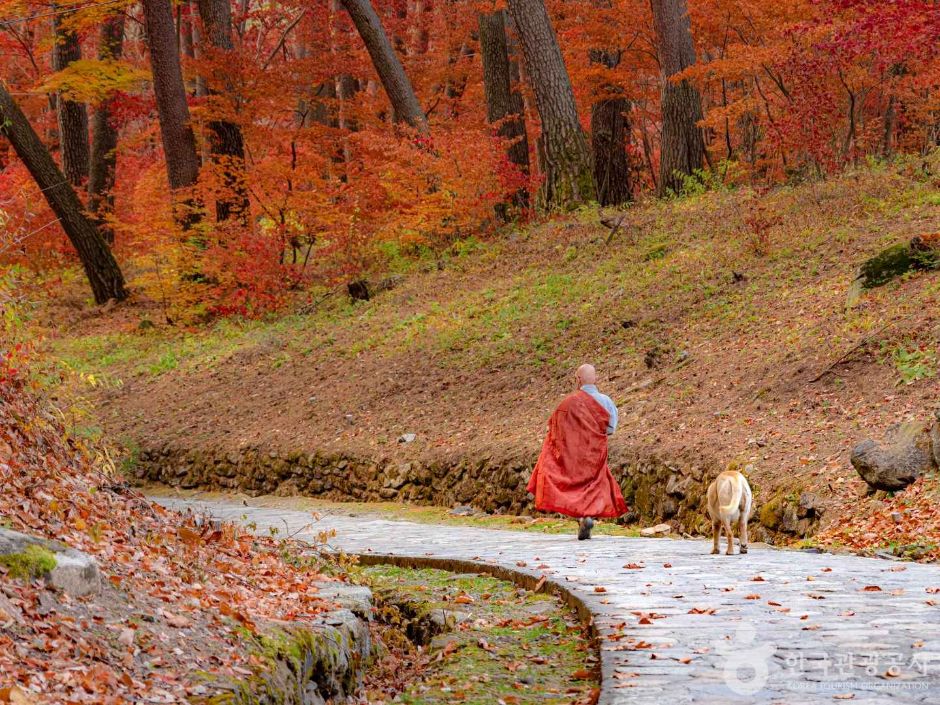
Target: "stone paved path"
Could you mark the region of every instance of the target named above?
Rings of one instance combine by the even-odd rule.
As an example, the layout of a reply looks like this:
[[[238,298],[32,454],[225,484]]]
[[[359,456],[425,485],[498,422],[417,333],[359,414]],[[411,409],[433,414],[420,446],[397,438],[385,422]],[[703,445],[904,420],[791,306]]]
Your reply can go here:
[[[592,609],[602,637],[602,703],[654,703],[658,705],[689,703],[784,703],[788,705],[849,701],[856,703],[940,703],[940,567],[754,547],[747,556],[709,555],[710,545],[703,541],[601,537],[578,543],[574,537],[460,527],[448,527],[332,514],[311,525],[311,514],[248,505],[157,498],[166,505],[209,512],[223,519],[255,522],[260,530],[270,527],[311,535],[328,528],[338,531],[334,544],[347,551],[479,560],[546,575],[570,586]]]

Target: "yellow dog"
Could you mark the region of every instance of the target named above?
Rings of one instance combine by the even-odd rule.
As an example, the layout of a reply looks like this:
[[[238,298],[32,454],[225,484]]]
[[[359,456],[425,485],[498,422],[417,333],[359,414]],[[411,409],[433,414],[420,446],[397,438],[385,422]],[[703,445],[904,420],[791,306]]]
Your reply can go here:
[[[707,492],[707,506],[713,527],[713,547],[712,554],[718,554],[721,528],[723,527],[727,536],[727,555],[733,555],[733,534],[732,525],[738,521],[740,529],[740,554],[746,554],[748,541],[747,524],[751,512],[752,494],[750,487],[744,475],[737,470],[729,470],[721,473],[710,485]]]

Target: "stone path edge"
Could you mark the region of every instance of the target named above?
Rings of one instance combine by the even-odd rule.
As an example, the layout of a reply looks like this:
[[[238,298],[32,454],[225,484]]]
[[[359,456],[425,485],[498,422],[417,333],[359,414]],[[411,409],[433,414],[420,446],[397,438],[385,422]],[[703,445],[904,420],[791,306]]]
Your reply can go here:
[[[561,583],[542,574],[516,567],[510,567],[496,563],[438,556],[412,556],[396,554],[352,553],[360,565],[388,565],[409,569],[436,569],[456,573],[471,573],[484,575],[509,582],[529,591],[556,595],[565,605],[574,610],[584,627],[588,629],[592,650],[598,661],[600,672],[600,695],[596,705],[608,705],[614,702],[614,695],[612,691],[613,677],[613,665],[601,658],[601,639],[595,623],[595,613],[581,596]]]

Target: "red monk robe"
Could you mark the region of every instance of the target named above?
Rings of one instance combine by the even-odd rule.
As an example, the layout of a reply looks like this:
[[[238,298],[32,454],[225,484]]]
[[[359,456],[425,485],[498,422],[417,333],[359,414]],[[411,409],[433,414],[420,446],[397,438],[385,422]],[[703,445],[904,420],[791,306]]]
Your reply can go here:
[[[608,449],[606,431],[610,415],[587,391],[579,390],[564,399],[550,418],[548,433],[528,486],[528,491],[535,495],[536,509],[561,513],[575,518],[590,517],[616,517],[625,513],[628,509],[622,494],[607,465]]]

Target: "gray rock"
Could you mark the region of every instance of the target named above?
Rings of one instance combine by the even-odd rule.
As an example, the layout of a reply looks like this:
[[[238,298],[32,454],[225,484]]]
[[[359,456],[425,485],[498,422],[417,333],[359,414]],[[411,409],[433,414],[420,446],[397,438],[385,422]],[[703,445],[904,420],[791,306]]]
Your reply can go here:
[[[664,535],[670,533],[671,529],[669,524],[662,523],[655,526],[642,529],[640,532],[642,536],[647,536]]]
[[[472,516],[476,514],[477,510],[471,506],[463,505],[458,505],[451,510],[449,514],[453,516]]]
[[[398,441],[400,443],[409,443],[413,442],[416,438],[416,433],[406,433],[399,436]]]
[[[350,611],[362,619],[371,620],[373,607],[371,590],[367,586],[354,585],[338,582],[317,583],[319,597],[337,604],[342,608]]]
[[[38,546],[54,553],[56,565],[44,578],[51,585],[75,597],[79,597],[95,593],[100,589],[100,574],[97,563],[90,555],[71,548],[62,543],[31,536],[7,529],[0,529],[0,556],[21,553],[30,546]]]
[[[886,491],[897,491],[905,488],[926,472],[936,467],[934,455],[931,449],[930,436],[921,424],[914,422],[894,425],[886,432],[884,441],[879,443],[869,439],[861,442],[852,450],[851,463],[862,478],[873,488]]]

